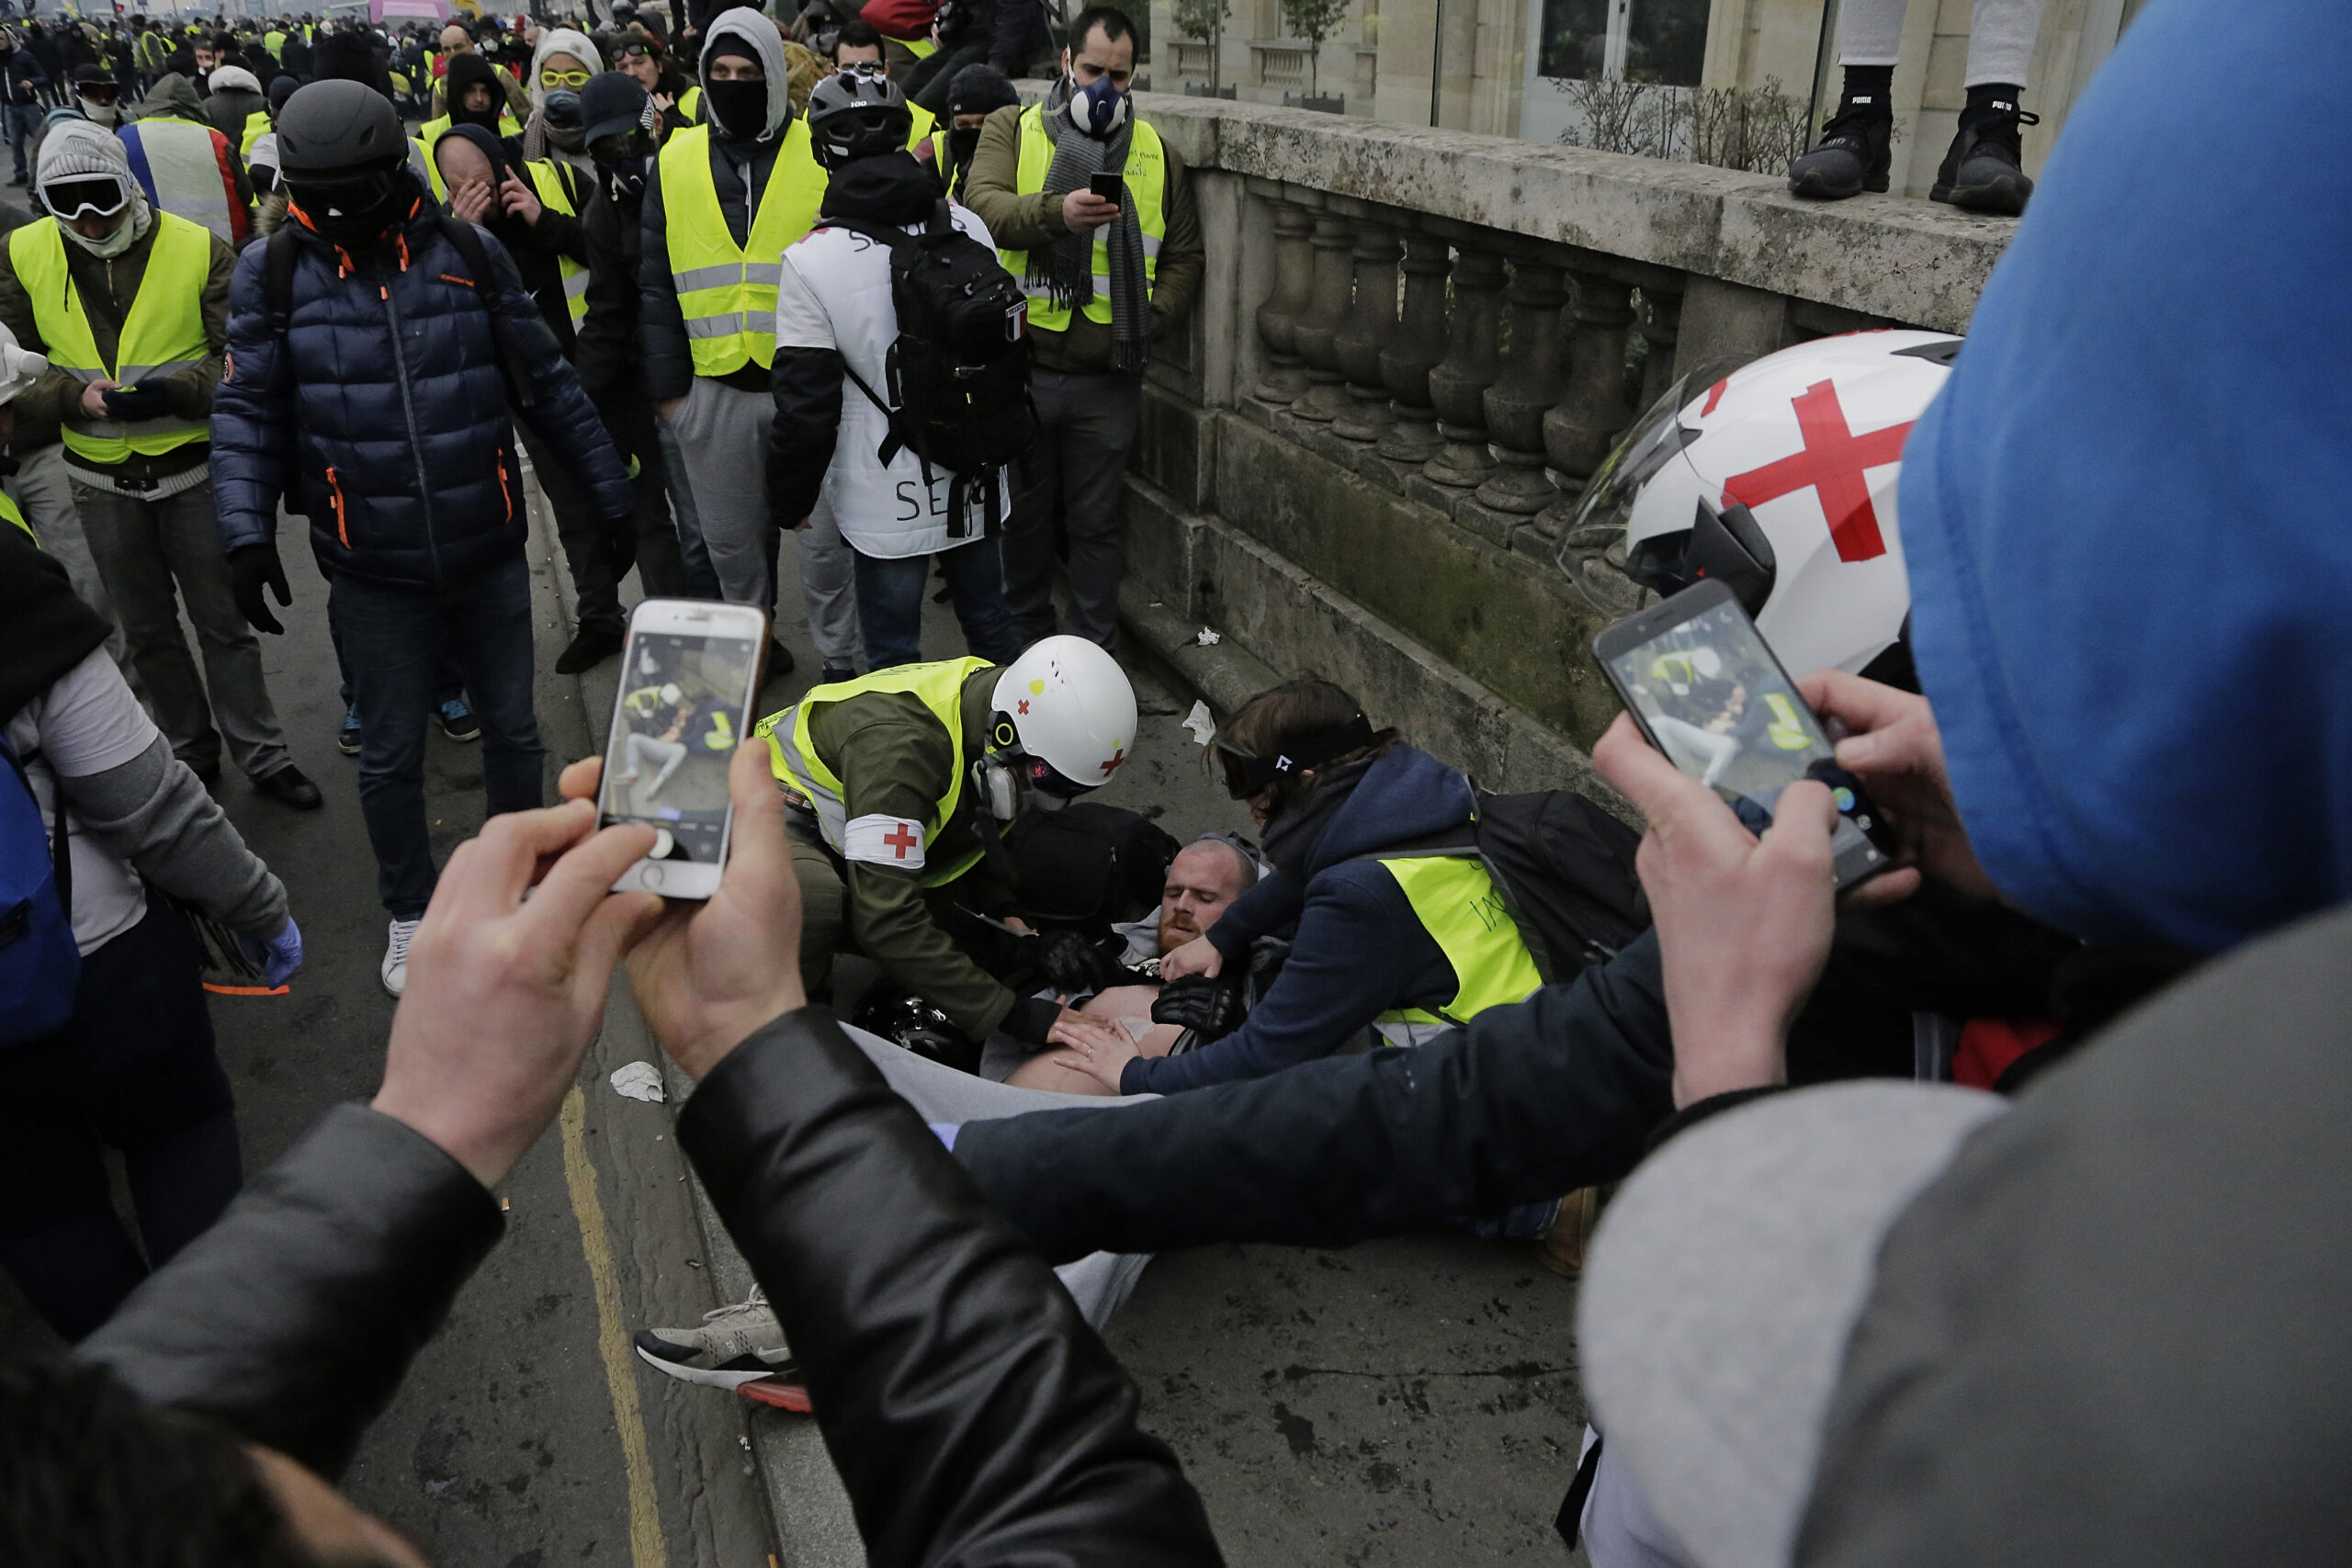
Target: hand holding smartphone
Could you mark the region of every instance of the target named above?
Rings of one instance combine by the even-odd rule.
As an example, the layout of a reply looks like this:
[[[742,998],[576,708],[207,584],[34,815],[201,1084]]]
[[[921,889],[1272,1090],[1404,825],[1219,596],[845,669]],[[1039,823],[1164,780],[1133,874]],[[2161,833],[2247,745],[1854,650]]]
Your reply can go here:
[[[649,891],[671,897],[707,899],[718,891],[733,820],[727,782],[730,760],[748,725],[768,631],[767,614],[756,606],[677,600],[646,600],[632,612],[598,799],[599,826],[637,821],[657,829],[653,852],[623,874],[613,891]]]
[[[1838,887],[1841,892],[1894,867],[1892,837],[1857,780],[1835,764],[1834,750],[1817,720],[1729,588],[1717,581],[1704,581],[1606,629],[1593,643],[1601,668],[1647,739],[1683,773],[1716,790],[1753,834],[1763,835],[1781,794],[1789,784],[1811,777],[1830,785],[1840,812],[1832,840]]]
[[[1090,176],[1089,188],[1091,195],[1113,205],[1125,207],[1124,176],[1120,174],[1097,172]]]

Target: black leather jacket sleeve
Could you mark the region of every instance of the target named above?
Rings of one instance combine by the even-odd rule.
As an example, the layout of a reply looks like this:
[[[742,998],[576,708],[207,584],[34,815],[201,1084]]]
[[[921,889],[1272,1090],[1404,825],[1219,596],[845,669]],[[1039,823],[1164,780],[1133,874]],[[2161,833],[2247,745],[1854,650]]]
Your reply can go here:
[[[1136,1429],[1137,1392],[1044,1264],[992,1210],[929,1131],[822,1009],[779,1018],[742,1043],[705,1078],[681,1113],[677,1131],[722,1217],[775,1308],[804,1370],[822,1435],[849,1495],[871,1564],[1206,1564],[1221,1561],[1201,1503],[1165,1446]]]
[[[77,1353],[109,1369],[141,1398],[212,1416],[245,1438],[280,1450],[330,1480],[345,1468],[367,1425],[390,1404],[413,1358],[439,1328],[457,1292],[503,1232],[503,1219],[492,1194],[438,1146],[396,1120],[354,1104],[332,1109],[206,1233],[141,1286]]]

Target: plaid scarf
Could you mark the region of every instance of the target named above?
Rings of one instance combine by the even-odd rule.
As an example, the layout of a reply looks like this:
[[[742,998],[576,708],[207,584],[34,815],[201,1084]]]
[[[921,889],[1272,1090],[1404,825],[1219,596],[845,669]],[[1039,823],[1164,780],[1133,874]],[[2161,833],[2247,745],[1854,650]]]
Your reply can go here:
[[[1108,244],[1114,369],[1140,372],[1149,357],[1150,321],[1142,232],[1133,202],[1123,204],[1121,217],[1109,227]],[[1105,141],[1079,132],[1064,114],[1072,92],[1066,76],[1053,86],[1041,107],[1041,120],[1055,152],[1044,186],[1048,193],[1063,193],[1085,187],[1095,172],[1123,173],[1132,137],[1133,118]],[[1067,233],[1049,245],[1031,252],[1026,283],[1046,288],[1056,306],[1075,310],[1094,300],[1093,254],[1096,232]]]

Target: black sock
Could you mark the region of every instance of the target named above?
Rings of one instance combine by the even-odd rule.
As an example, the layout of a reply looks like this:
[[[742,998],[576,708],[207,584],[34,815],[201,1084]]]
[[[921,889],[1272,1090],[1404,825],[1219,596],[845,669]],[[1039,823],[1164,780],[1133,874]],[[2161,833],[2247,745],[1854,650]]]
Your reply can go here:
[[[1877,112],[1891,114],[1892,81],[1894,68],[1891,66],[1848,65],[1843,67],[1843,82],[1841,107],[1866,107]]]
[[[1967,87],[1963,117],[1971,118],[1991,118],[1996,115],[2014,113],[2018,109],[2021,89],[2018,85],[1986,84]]]

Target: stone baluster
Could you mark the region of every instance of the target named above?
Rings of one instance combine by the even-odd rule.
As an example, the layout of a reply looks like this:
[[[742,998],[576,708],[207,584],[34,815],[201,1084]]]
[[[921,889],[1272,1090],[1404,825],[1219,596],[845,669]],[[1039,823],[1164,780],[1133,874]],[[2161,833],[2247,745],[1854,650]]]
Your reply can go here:
[[[1517,514],[1536,513],[1555,499],[1555,490],[1545,475],[1544,417],[1561,394],[1561,348],[1564,270],[1546,245],[1513,238],[1505,246],[1512,260],[1510,283],[1504,296],[1509,349],[1501,373],[1483,395],[1489,446],[1499,467],[1476,491],[1476,501],[1492,510]]]
[[[1647,346],[1635,403],[1636,416],[1647,411],[1673,385],[1679,342],[1679,317],[1684,297],[1679,288],[1669,289],[1645,280],[1639,287],[1643,309],[1635,329]]]
[[[1581,491],[1584,480],[1599,468],[1617,438],[1635,416],[1625,401],[1626,363],[1629,331],[1634,320],[1629,286],[1602,272],[1578,266],[1572,274],[1577,285],[1576,299],[1568,313],[1572,334],[1568,344],[1566,385],[1562,398],[1543,418],[1544,445],[1555,483],[1570,495]]]
[[[1313,268],[1309,308],[1296,321],[1294,337],[1306,367],[1308,390],[1292,404],[1292,412],[1309,420],[1328,423],[1349,405],[1344,372],[1340,368],[1336,339],[1352,307],[1353,240],[1347,219],[1363,211],[1362,203],[1327,195],[1315,220],[1312,237]]]
[[[1273,289],[1257,312],[1257,325],[1266,351],[1266,367],[1251,390],[1252,397],[1273,404],[1289,404],[1305,393],[1308,381],[1295,343],[1295,326],[1309,304],[1312,276],[1312,251],[1308,242],[1313,229],[1313,212],[1308,201],[1319,199],[1319,194],[1252,176],[1246,182],[1249,192],[1271,202],[1273,214]]]
[[[1346,323],[1335,337],[1335,346],[1351,403],[1334,417],[1332,430],[1346,440],[1374,442],[1394,422],[1381,365],[1381,354],[1396,332],[1400,243],[1390,214],[1376,207],[1351,225],[1356,241],[1353,252],[1353,307]]]
[[[1459,251],[1452,273],[1453,305],[1448,323],[1446,355],[1428,373],[1428,385],[1443,447],[1424,465],[1424,477],[1442,485],[1468,489],[1489,478],[1496,465],[1488,449],[1483,395],[1499,371],[1500,299],[1505,282],[1503,263],[1488,232],[1453,220],[1432,219],[1427,221],[1430,233],[1453,243]]]
[[[1446,240],[1433,233],[1417,231],[1406,235],[1402,313],[1397,332],[1379,355],[1383,379],[1393,399],[1394,423],[1380,438],[1376,448],[1381,457],[1408,463],[1426,463],[1444,449],[1431,400],[1430,373],[1446,354],[1446,279],[1453,265]]]

